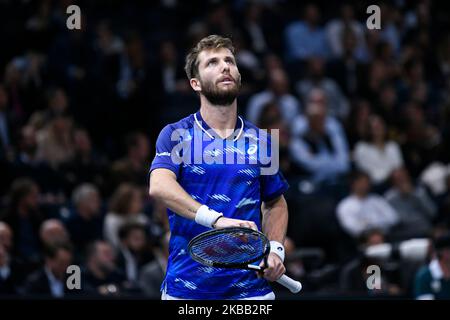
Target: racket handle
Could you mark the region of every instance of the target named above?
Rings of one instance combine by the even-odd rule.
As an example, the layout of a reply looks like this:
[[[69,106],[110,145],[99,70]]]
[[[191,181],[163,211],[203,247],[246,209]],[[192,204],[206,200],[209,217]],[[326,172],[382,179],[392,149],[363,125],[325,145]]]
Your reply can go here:
[[[293,293],[298,293],[302,288],[302,284],[298,281],[294,280],[291,278],[283,274],[277,281],[280,284],[287,288]]]

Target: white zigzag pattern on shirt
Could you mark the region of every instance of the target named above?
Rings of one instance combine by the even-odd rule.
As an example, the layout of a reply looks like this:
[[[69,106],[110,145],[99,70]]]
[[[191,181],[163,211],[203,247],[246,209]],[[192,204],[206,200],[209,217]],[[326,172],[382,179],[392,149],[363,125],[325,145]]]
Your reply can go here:
[[[243,198],[236,206],[236,208],[240,208],[244,206],[254,204],[258,202],[258,200],[249,198]]]
[[[184,280],[179,278],[177,278],[173,281],[177,282],[181,282],[184,286],[185,287],[191,290],[196,290],[197,288],[197,287],[194,282]]]
[[[210,195],[209,197],[216,200],[220,200],[225,202],[229,202],[232,200],[229,197],[223,194],[213,194],[215,195]]]

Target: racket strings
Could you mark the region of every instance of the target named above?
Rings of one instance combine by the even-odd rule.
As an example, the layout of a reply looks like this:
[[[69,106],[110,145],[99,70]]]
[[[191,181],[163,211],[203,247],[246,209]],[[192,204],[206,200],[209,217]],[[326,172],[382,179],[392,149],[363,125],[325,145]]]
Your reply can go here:
[[[192,253],[199,258],[210,263],[231,264],[242,264],[257,259],[262,256],[265,246],[264,240],[252,234],[234,233],[220,233],[201,239],[192,246]]]

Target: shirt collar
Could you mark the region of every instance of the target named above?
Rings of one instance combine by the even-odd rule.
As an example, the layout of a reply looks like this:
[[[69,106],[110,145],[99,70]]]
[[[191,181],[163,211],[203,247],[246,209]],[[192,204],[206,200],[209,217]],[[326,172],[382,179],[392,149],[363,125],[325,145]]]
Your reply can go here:
[[[198,127],[212,139],[216,139],[215,138],[214,136],[210,134],[210,131],[214,131],[203,119],[201,116],[200,110],[194,114],[194,121]],[[232,134],[234,137],[233,141],[237,141],[241,136],[243,132],[244,127],[244,123],[243,119],[239,116],[238,117],[238,121],[236,121],[236,124],[235,129],[233,134]],[[220,138],[221,137],[214,132],[216,137]]]

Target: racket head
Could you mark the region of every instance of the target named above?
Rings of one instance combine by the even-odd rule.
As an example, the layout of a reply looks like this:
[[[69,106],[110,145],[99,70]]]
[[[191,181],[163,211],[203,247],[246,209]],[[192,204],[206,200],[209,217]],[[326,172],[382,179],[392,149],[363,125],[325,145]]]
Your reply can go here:
[[[248,228],[236,227],[228,228],[207,231],[198,235],[191,240],[188,245],[189,253],[192,259],[204,265],[223,268],[246,268],[248,265],[261,260],[270,253],[270,243],[266,236],[262,233]]]

